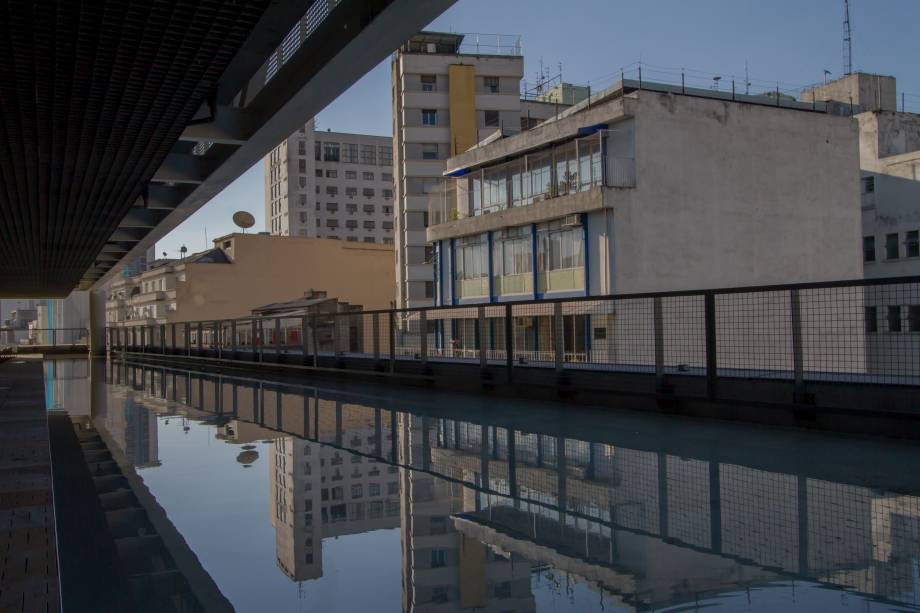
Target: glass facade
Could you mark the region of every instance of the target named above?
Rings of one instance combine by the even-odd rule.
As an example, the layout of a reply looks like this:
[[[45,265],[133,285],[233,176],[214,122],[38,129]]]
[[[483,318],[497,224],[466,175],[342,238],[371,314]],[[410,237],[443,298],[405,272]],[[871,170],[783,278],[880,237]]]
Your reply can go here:
[[[454,264],[454,288],[455,294],[458,298],[485,297],[489,296],[488,278],[489,264],[487,234],[456,239],[455,243]]]
[[[583,290],[585,286],[584,263],[584,230],[581,223],[566,223],[563,219],[538,225],[537,230],[537,279],[539,292]]]
[[[533,243],[530,226],[523,226],[504,230],[493,234],[493,291],[496,296],[530,295],[533,291]]]

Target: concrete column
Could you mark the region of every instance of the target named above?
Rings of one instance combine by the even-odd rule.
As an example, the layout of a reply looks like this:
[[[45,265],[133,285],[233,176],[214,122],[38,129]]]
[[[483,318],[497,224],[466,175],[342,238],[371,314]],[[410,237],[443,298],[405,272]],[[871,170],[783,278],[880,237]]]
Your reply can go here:
[[[89,291],[89,344],[90,350],[93,355],[103,355],[105,352],[105,328],[106,324],[105,315],[105,306],[106,296],[104,291]]]

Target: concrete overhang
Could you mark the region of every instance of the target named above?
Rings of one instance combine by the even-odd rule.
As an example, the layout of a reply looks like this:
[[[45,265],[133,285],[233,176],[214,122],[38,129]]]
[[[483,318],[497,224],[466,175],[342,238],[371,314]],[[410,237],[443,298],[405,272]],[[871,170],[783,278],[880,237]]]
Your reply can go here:
[[[526,206],[516,207],[482,215],[463,218],[426,228],[426,237],[428,242],[479,234],[489,231],[558,219],[567,215],[588,212],[605,208],[604,188],[599,185],[587,190],[549,199]]]
[[[457,0],[342,0],[330,10],[298,48],[287,56],[272,78],[266,80],[268,56],[278,51],[281,41],[291,30],[294,20],[253,34],[258,40],[257,50],[243,48],[218,84],[215,95],[179,135],[176,146],[153,176],[147,188],[147,205],[169,209],[167,215],[135,244],[116,266],[111,267],[103,277],[81,284],[81,288],[98,287],[113,278],[119,268],[142,254],[265,156],[273,147],[293,133],[404,42],[452,5]],[[279,10],[274,16],[281,22],[279,15],[290,17],[290,12]]]
[[[597,105],[580,113],[545,122],[532,129],[471,149],[450,158],[446,161],[445,176],[457,175],[480,167],[497,164],[507,160],[518,158],[525,154],[537,151],[559,142],[574,139],[587,128],[595,128],[601,125],[609,125],[633,116],[635,112],[635,100],[628,98],[618,98]]]

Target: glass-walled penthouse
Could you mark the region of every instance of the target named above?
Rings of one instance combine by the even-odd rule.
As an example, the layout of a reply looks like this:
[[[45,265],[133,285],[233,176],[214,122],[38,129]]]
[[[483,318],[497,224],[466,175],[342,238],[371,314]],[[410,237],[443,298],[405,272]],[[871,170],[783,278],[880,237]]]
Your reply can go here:
[[[448,228],[450,237],[433,241],[432,260],[435,270],[437,301],[439,305],[587,295],[590,291],[588,245],[591,240],[591,226],[606,223],[602,219],[592,224],[589,216],[605,207],[600,187],[635,187],[635,167],[630,126],[615,130],[595,126],[581,131],[581,135],[489,165],[473,169],[462,169],[429,191],[429,226],[441,229]],[[484,218],[497,212],[504,215]]]

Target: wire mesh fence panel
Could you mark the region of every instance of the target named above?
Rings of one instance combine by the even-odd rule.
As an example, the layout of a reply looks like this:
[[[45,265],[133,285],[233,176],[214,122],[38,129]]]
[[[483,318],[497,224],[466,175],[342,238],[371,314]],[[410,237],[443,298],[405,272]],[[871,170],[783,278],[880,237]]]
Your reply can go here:
[[[866,295],[875,293],[875,289],[853,286],[797,290],[800,315],[802,376],[809,379],[862,380],[873,379],[867,359],[867,343],[870,333],[867,326],[869,322]],[[878,286],[883,295],[891,296],[891,290]],[[898,369],[898,362],[888,362],[885,367]],[[896,374],[892,369],[883,374]]]
[[[513,358],[514,366],[555,366],[556,358],[555,352],[554,309],[553,303],[540,304],[536,303],[512,304],[511,331]]]
[[[655,313],[653,299],[649,298],[595,301],[590,302],[591,307],[578,315],[585,320],[585,325],[590,332],[588,340],[590,344],[589,367],[629,372],[653,372],[655,364]],[[576,322],[576,330],[582,327]]]
[[[793,311],[795,307],[792,292],[782,291],[720,294],[715,296],[715,325],[717,344],[717,362],[720,375],[766,378],[776,377],[789,378],[793,370]]]
[[[663,352],[662,359],[664,371],[670,373],[702,374],[705,368],[706,360],[705,325],[705,301],[702,295],[662,297],[660,303]]]
[[[857,354],[842,365],[851,367],[846,372],[859,366],[859,350],[863,349],[867,376],[870,381],[882,383],[919,385],[920,381],[920,282],[843,289],[863,290],[846,292],[846,307],[840,317],[845,319],[845,323],[864,332],[864,346],[852,341],[847,345],[835,347],[837,354],[848,352]]]

